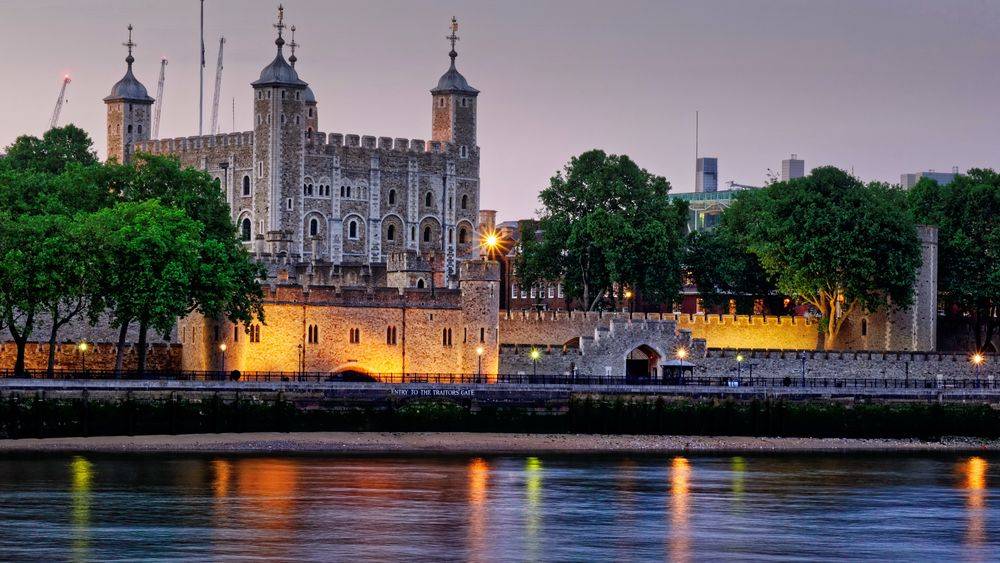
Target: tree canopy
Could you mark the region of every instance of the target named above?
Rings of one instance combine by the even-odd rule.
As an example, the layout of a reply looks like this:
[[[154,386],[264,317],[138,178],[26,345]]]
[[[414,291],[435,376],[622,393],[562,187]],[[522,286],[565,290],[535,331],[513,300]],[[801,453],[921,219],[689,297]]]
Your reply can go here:
[[[680,290],[680,262],[687,210],[686,204],[670,201],[667,196],[670,186],[664,178],[651,174],[624,155],[609,155],[599,150],[592,150],[572,158],[563,171],[556,174],[540,195],[542,207],[537,225],[538,234],[522,231],[515,271],[519,282],[526,287],[548,280],[561,280],[570,299],[579,299],[587,310],[598,308],[603,302],[617,308],[627,289],[647,300],[658,302],[673,300]]]
[[[853,311],[907,306],[912,300],[912,288],[920,261],[920,245],[913,220],[907,208],[905,193],[881,183],[865,184],[841,170],[831,167],[815,168],[807,177],[784,182],[778,182],[761,189],[741,192],[726,213],[741,218],[728,223],[735,235],[749,251],[758,257],[765,272],[773,278],[780,293],[804,299],[823,315],[822,327],[827,348],[832,348],[844,321]]]
[[[990,170],[974,169],[943,186],[925,177],[909,191],[909,199],[916,221],[939,226],[938,288],[941,303],[963,315],[968,315],[972,321],[977,349],[982,350],[1000,328],[1000,174]]]

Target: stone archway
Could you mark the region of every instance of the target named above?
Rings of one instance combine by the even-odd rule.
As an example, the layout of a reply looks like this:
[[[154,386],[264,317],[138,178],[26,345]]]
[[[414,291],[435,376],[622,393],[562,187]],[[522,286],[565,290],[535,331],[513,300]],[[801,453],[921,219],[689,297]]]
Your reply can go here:
[[[625,362],[625,374],[627,379],[632,380],[643,380],[656,379],[659,374],[659,367],[662,357],[655,349],[648,345],[642,344],[633,349],[626,355]]]

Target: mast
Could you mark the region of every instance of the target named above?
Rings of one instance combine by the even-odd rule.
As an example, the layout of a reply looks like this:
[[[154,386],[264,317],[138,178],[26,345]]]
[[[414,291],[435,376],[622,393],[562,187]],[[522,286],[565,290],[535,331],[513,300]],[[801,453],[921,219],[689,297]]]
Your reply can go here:
[[[49,129],[53,129],[57,126],[62,107],[64,103],[67,85],[72,81],[68,74],[63,79],[59,95],[50,120]]]
[[[161,66],[157,88],[153,120],[152,135],[153,140],[159,138],[159,129],[163,97],[165,78],[165,68],[168,63],[167,59],[165,57],[161,59]]]

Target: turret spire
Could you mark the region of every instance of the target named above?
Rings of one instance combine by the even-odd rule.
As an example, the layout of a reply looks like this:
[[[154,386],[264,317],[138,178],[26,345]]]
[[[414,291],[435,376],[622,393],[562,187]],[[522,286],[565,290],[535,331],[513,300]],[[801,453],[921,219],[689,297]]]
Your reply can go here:
[[[279,4],[278,11],[278,22],[272,26],[278,30],[278,36],[274,43],[278,46],[279,53],[281,51],[282,47],[285,43],[282,36],[283,30],[285,26],[283,22],[283,5]]]
[[[456,43],[459,39],[457,35],[458,27],[457,19],[453,16],[451,20],[451,34],[445,38],[450,40],[451,48],[449,55],[451,62],[452,67],[454,67],[457,54],[455,49]]]
[[[128,55],[126,59],[127,64],[131,68],[134,61],[134,58],[132,53],[133,47],[137,46],[132,39],[132,35],[133,27],[130,23],[127,28],[128,30],[128,41],[121,45],[128,47]]]
[[[294,69],[297,59],[295,53],[296,47],[300,46],[295,42],[295,34],[296,28],[293,24],[290,28],[291,34],[291,41],[289,44],[291,52],[289,59],[289,62]]]

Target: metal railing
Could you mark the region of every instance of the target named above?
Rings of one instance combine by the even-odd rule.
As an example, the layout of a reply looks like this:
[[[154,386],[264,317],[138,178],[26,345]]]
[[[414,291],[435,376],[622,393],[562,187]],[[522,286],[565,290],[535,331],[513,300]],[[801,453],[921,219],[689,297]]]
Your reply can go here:
[[[27,370],[22,378],[50,380],[135,381],[281,382],[298,383],[373,382],[396,384],[422,383],[427,384],[480,384],[547,385],[673,386],[751,388],[862,389],[1000,389],[1000,378],[985,373],[979,376],[917,378],[879,377],[820,377],[704,375],[680,375],[661,378],[632,377],[608,375],[526,374],[413,373],[307,372],[267,371],[238,372],[161,370],[147,370],[141,374],[133,371],[117,373],[111,370],[56,370],[50,375],[44,370]],[[0,370],[0,378],[12,378],[16,375],[11,369]]]

